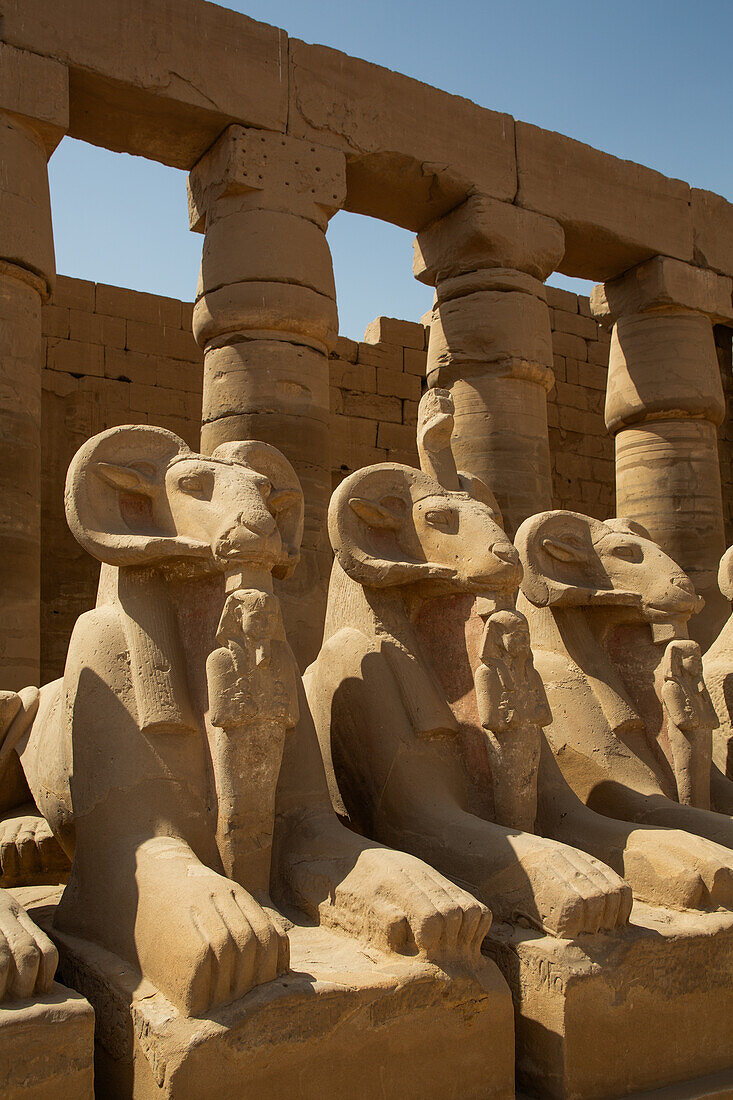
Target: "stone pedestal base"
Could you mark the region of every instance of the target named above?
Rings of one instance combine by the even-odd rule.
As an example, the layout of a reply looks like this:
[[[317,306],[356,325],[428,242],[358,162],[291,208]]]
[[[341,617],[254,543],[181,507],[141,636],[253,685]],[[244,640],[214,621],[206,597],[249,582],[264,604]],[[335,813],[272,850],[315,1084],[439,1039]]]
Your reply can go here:
[[[296,927],[290,932],[292,970],[282,978],[252,990],[245,998],[204,1018],[185,1018],[131,967],[101,948],[50,929],[54,905],[26,903],[34,920],[52,932],[60,952],[63,978],[90,999],[96,1013],[96,1075],[98,1095],[108,1100],[264,1100],[314,1100],[342,1096],[351,1100],[439,1098],[509,1100],[514,1096],[514,1027],[511,993],[495,966],[487,960],[478,978],[449,977],[433,966],[368,950],[346,936],[316,928]]]
[[[585,936],[572,943],[504,925],[493,926],[483,950],[497,962],[514,993],[518,1088],[544,1098],[593,1100],[645,1092],[661,1097],[733,1097],[733,914],[673,913],[636,904],[629,928],[615,935]]]
[[[94,1100],[94,1075],[93,1064],[94,1014],[89,1004],[82,996],[55,983],[51,994],[32,1001],[0,1003],[0,1096],[5,1100]]]

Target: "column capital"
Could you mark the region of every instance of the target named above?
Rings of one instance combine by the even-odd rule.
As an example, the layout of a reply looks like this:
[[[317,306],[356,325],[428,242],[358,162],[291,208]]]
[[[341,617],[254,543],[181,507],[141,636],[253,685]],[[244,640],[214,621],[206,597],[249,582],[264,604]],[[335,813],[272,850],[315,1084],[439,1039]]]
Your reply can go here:
[[[33,130],[42,141],[48,158],[69,128],[69,77],[67,67],[57,61],[15,48],[0,41],[0,111]]]
[[[457,208],[420,231],[414,243],[413,273],[419,281],[431,285],[484,269],[505,269],[525,274],[542,282],[556,267],[564,252],[564,233],[560,225],[548,217],[481,195],[472,195]]]
[[[591,296],[591,310],[595,318],[606,327],[611,327],[623,316],[659,311],[686,311],[703,314],[714,323],[727,323],[733,320],[733,279],[715,273],[666,256],[657,256],[633,268],[616,278],[593,288]]]
[[[55,262],[47,167],[48,158],[69,126],[68,68],[55,61],[0,43],[0,193],[0,261],[4,263],[3,274],[34,285],[32,276],[40,280],[44,296],[52,291],[55,278]]]
[[[280,133],[231,125],[192,169],[188,183],[190,229],[204,233],[207,219],[216,204],[217,217],[230,213],[262,208],[298,215],[314,222],[324,229],[330,217],[343,206],[346,196],[346,157],[341,151]]]

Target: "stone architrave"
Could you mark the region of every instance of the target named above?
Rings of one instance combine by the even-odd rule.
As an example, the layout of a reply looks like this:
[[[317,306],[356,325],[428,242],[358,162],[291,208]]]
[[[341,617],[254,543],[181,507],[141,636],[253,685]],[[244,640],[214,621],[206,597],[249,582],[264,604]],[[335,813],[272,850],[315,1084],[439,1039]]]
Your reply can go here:
[[[724,1069],[733,1070],[733,1024],[722,1016],[732,1006],[733,916],[693,911],[733,905],[733,852],[708,841],[673,831],[649,829],[593,813],[562,782],[540,731],[551,719],[544,690],[532,663],[526,619],[512,607],[520,575],[517,554],[501,528],[496,502],[479,479],[459,473],[450,448],[454,405],[448,392],[433,389],[424,396],[417,414],[420,470],[390,462],[372,466],[348,476],[332,495],[328,527],[335,554],[322,652],[304,676],[334,803],[359,833],[418,855],[477,895],[496,915],[483,949],[497,960],[515,995],[519,1082],[553,1098],[619,1095]],[[617,1066],[595,1055],[613,1034],[625,1054]],[[664,1018],[664,1041],[650,1038],[648,1014]],[[562,805],[557,815],[546,811],[548,786]],[[657,976],[669,966],[675,974],[674,991]],[[637,901],[630,922],[631,892],[620,876],[627,877]],[[711,961],[717,950],[725,977]]]
[[[481,946],[491,920],[486,906],[419,860],[363,839],[339,822],[330,803],[316,736],[272,584],[296,568],[303,528],[303,494],[293,467],[279,451],[262,441],[226,442],[207,456],[193,453],[180,438],[158,427],[130,426],[106,430],[83,445],[70,466],[65,497],[68,522],[79,543],[103,563],[97,607],[77,620],[62,681],[42,687],[33,719],[13,741],[35,799],[73,862],[68,884],[47,924],[59,947],[63,977],[89,998],[97,1014],[97,1087],[106,1094],[193,1100],[206,1095],[373,1095],[374,1074],[385,1097],[421,1096],[431,1090],[509,1099],[513,1093],[513,1020],[510,994],[494,964],[482,959]],[[415,1069],[406,1089],[405,1060]],[[460,1065],[450,1056],[461,1045]]]
[[[546,398],[554,383],[550,318],[543,282],[563,256],[564,238],[561,227],[549,218],[476,194],[450,213],[422,230],[415,241],[413,272],[420,281],[436,288],[428,351],[428,385],[450,389],[455,406],[454,448],[459,468],[480,478],[495,493],[510,536],[525,517],[552,505],[552,493]]]
[[[38,681],[40,664],[41,388],[42,349],[41,305],[51,291],[56,276],[47,169],[47,162],[68,126],[68,73],[64,66],[0,43],[0,302],[0,524],[0,609],[4,626],[0,640],[0,686],[15,690]]]
[[[607,427],[616,440],[616,513],[637,520],[690,577],[707,606],[690,627],[705,651],[724,623],[728,611],[715,581],[725,543],[717,432],[726,412],[712,325],[733,320],[732,279],[659,255],[611,281],[593,288],[590,307],[597,320],[612,329],[605,417]]]
[[[301,565],[295,579],[278,588],[289,638],[302,668],[315,657],[320,643],[329,563],[325,523],[330,487],[329,398],[328,356],[338,336],[338,320],[332,262],[325,234],[329,218],[342,207],[345,197],[345,156],[339,151],[277,133],[231,126],[195,166],[189,177],[190,227],[205,234],[193,323],[195,337],[205,351],[201,445],[205,454],[231,439],[258,438],[282,448],[294,466],[305,491],[306,515]]]

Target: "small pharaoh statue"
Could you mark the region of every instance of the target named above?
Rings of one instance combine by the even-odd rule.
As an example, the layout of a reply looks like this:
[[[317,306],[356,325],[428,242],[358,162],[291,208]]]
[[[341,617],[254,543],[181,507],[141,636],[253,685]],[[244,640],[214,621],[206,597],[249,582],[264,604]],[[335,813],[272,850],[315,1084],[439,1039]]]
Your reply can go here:
[[[666,648],[662,670],[663,679],[661,693],[673,766],[680,803],[706,810],[710,810],[710,785],[712,750],[712,732],[719,724],[713,704],[703,679],[702,659],[699,644],[689,640],[672,640]]]
[[[474,674],[478,711],[481,724],[486,731],[493,779],[495,818],[499,824],[532,832],[534,828],[537,804],[537,783],[542,727],[550,723],[551,714],[542,682],[533,665],[528,626],[524,617],[515,611],[501,610],[487,615],[481,646],[480,662]]]

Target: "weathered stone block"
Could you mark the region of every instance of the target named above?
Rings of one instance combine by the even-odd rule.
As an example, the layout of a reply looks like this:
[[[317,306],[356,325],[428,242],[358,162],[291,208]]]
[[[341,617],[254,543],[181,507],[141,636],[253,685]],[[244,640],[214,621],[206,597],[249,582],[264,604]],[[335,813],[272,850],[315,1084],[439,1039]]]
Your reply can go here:
[[[385,421],[400,424],[402,420],[402,405],[400,399],[381,395],[350,393],[344,393],[344,413],[348,416],[370,418],[379,421]]]
[[[386,368],[382,368],[377,371],[377,392],[389,396],[395,396],[400,398],[419,401],[421,393],[421,379],[414,375],[401,371],[393,370]]]
[[[657,256],[627,272],[619,278],[594,287],[591,296],[591,309],[595,317],[605,325],[613,324],[620,315],[668,307],[679,307],[704,313],[715,322],[726,322],[733,319],[733,280],[710,271],[663,256]]]
[[[632,162],[621,160],[575,140],[522,122],[517,123],[518,204],[558,220],[565,230],[566,250],[558,269],[566,274],[600,281],[617,275],[657,253],[690,261],[694,255],[689,185]]]
[[[193,335],[182,331],[178,328],[148,324],[135,321],[127,321],[126,347],[130,350],[154,355],[167,356],[197,363],[201,362],[202,354],[194,339]]]
[[[255,989],[241,1000],[203,1019],[184,1018],[131,969],[103,951],[68,936],[58,936],[63,971],[88,992],[97,1012],[97,1088],[112,1094],[126,1081],[135,1080],[127,1094],[137,1100],[198,1100],[208,1094],[215,1079],[217,1094],[251,1100],[263,1096],[296,1096],[309,1100],[342,1094],[362,1100],[374,1096],[375,1079],[384,1098],[419,1098],[431,1093],[511,1100],[514,1084],[511,997],[505,984],[493,966],[478,982],[457,975],[450,980],[435,968],[363,951],[347,936],[297,926],[290,931],[291,969],[285,976]],[[451,1056],[460,1047],[461,1059]]]
[[[460,203],[466,196],[470,180],[485,194],[510,202],[516,191],[513,119],[404,76],[331,49],[290,39],[290,96],[289,131],[298,136],[329,143],[349,153],[347,209],[377,217],[415,231]]]
[[[284,132],[287,115],[287,84],[283,71],[287,57],[287,35],[282,31],[221,7],[192,0],[130,0],[107,7],[92,0],[11,0],[3,6],[3,37],[9,44],[68,63],[74,74],[74,101],[72,135],[92,143],[141,155],[188,170],[231,121]],[[116,89],[110,97],[110,82]]]
[[[366,343],[358,343],[358,364],[373,366],[379,369],[386,368],[398,371],[402,370],[403,350],[399,347],[385,344],[373,345]]]
[[[332,358],[329,362],[329,368],[330,387],[369,393],[377,393],[377,368],[366,364],[346,363]]]
[[[42,139],[48,155],[52,153],[68,129],[69,119],[69,78],[67,68],[56,60],[13,48],[5,42],[0,42],[0,108],[21,116],[29,122]]]
[[[4,1100],[94,1100],[94,1013],[88,1001],[79,994],[54,982],[52,993],[29,1002],[4,1002],[0,1008],[0,1094]]]
[[[333,354],[334,358],[346,361],[352,363],[356,363],[358,354],[358,342],[345,337],[339,336],[336,343]]]
[[[72,340],[59,340],[49,339],[46,363],[50,369],[67,372],[73,374],[92,375],[100,377],[104,377],[104,350],[101,345]]]
[[[695,262],[727,275],[733,275],[733,205],[721,196],[709,191],[693,188],[691,191]]]
[[[583,316],[577,313],[569,313],[564,310],[553,309],[551,313],[551,320],[553,331],[569,333],[579,336],[585,340],[597,340],[598,326],[597,322],[590,317]]]
[[[415,430],[412,425],[384,423],[379,423],[377,435],[377,446],[389,449],[395,449],[416,456]]]
[[[448,215],[425,228],[414,242],[413,272],[420,281],[433,286],[445,279],[488,268],[504,268],[523,272],[539,280],[545,279],[561,259],[564,249],[564,239],[561,227],[550,219],[508,203],[502,203],[483,195],[474,195]]]
[[[545,287],[548,306],[553,309],[560,310],[570,313],[578,313],[578,297],[571,292],[558,287],[548,285]]]
[[[554,354],[561,355],[567,358],[583,361],[587,358],[587,346],[586,342],[582,337],[561,331],[554,331],[552,337],[552,346]]]
[[[380,316],[374,320],[366,327],[363,342],[373,344],[387,343],[423,351],[426,346],[426,339],[424,326],[420,323]]]
[[[165,326],[190,330],[190,314],[186,325],[182,324],[181,303],[175,299],[103,284],[96,284],[94,312],[159,326]]]
[[[411,348],[405,348],[403,358],[403,368],[405,372],[421,377],[425,377],[427,362],[427,351],[422,352]]]
[[[54,305],[69,308],[81,309],[90,312],[95,312],[95,293],[97,289],[95,283],[66,276],[58,275],[52,299]],[[129,291],[119,291],[132,299],[134,292]],[[106,309],[101,312],[110,313],[115,311]],[[107,290],[117,290],[120,288],[103,288]]]
[[[483,949],[497,961],[515,996],[518,1083],[520,1087],[553,1098],[582,1097],[587,1100],[658,1088],[723,1071],[724,1090],[716,1095],[726,1096],[733,1085],[733,914],[670,913],[636,904],[629,927],[610,936],[582,937],[573,943],[495,924]],[[695,1096],[701,1093],[681,1087],[676,1095]],[[582,491],[595,493],[597,488],[585,482]]]

